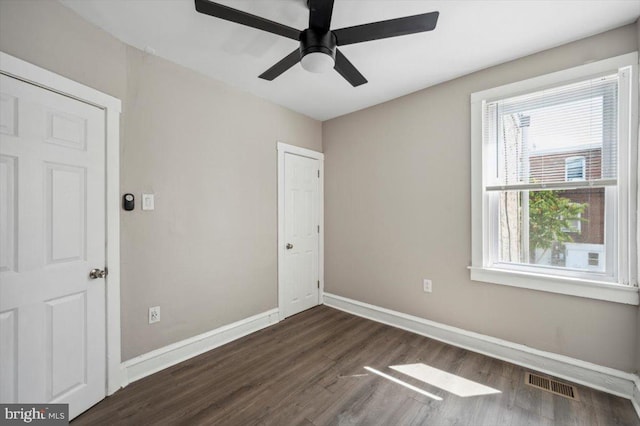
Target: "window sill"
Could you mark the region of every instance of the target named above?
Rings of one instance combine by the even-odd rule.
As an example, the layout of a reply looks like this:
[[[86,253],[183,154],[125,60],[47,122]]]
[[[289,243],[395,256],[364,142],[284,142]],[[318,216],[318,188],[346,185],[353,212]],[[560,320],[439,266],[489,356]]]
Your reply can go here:
[[[493,268],[472,267],[470,269],[471,280],[548,292],[567,295],[633,305],[640,305],[639,289],[635,287],[598,281],[561,277]]]

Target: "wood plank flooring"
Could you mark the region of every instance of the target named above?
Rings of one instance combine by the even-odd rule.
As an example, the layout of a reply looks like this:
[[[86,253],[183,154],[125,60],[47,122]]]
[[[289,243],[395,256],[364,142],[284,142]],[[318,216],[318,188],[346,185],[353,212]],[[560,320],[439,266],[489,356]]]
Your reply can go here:
[[[640,425],[630,401],[577,385],[580,401],[575,401],[524,385],[524,369],[517,366],[323,306],[319,306],[255,333],[133,383],[104,400],[74,420],[74,425],[405,425]],[[491,395],[460,397],[393,370],[390,365],[423,363],[501,391]],[[365,365],[443,398],[438,401],[365,370]]]

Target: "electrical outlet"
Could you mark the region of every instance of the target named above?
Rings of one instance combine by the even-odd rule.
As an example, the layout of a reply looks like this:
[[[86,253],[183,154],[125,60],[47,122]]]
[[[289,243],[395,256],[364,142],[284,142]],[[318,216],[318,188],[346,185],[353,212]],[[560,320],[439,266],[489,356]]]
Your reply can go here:
[[[150,307],[149,310],[149,314],[148,321],[149,319],[149,324],[152,324],[160,321],[160,309],[159,305],[154,307]]]
[[[424,292],[429,293],[433,292],[432,291],[432,281],[428,279],[424,279],[423,282],[423,288]]]

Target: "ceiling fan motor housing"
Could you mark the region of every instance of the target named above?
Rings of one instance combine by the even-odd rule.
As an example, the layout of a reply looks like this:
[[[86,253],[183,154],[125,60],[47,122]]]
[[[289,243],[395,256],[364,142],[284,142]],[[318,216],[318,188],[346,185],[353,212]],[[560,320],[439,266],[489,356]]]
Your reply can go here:
[[[300,57],[302,58],[308,54],[316,52],[319,53],[323,53],[331,57],[335,62],[336,52],[336,36],[330,31],[322,33],[312,28],[304,29],[300,34]]]

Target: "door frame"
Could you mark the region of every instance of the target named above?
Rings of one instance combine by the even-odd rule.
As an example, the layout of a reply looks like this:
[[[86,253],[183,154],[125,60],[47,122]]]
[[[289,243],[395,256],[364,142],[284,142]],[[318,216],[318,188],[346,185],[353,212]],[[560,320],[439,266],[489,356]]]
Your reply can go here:
[[[320,173],[318,193],[318,214],[320,230],[319,235],[318,262],[318,272],[320,284],[319,286],[318,305],[323,304],[324,282],[324,154],[322,153],[277,141],[277,172],[278,220],[278,308],[280,321],[284,319],[284,309],[283,290],[284,284],[282,279],[284,267],[283,263],[284,257],[284,209],[285,163],[285,154],[292,154],[318,160]]]
[[[105,388],[106,395],[110,395],[123,386],[123,374],[121,368],[120,291],[120,234],[119,144],[121,101],[116,98],[37,66],[0,51],[0,73],[86,103],[102,109],[105,115],[105,157],[106,237],[105,266],[109,270],[105,281],[106,297],[106,379]]]

